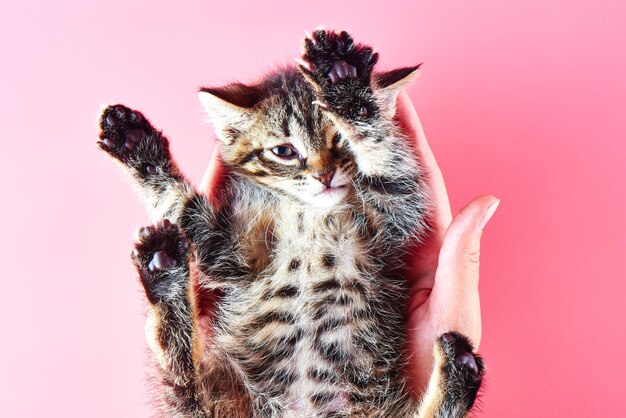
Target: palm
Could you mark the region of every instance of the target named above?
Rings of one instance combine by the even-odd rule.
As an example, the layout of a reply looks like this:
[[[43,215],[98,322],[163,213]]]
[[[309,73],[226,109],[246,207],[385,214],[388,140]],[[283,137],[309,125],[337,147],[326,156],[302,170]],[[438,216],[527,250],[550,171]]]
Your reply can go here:
[[[426,139],[418,118],[408,96],[403,94],[398,97],[397,120],[405,133],[414,144],[424,170],[425,179],[433,205],[429,220],[432,229],[423,241],[415,247],[408,261],[409,302],[407,312],[407,350],[410,360],[407,372],[412,390],[417,396],[424,391],[432,371],[434,342],[440,335],[448,331],[458,331],[467,336],[478,346],[481,335],[481,324],[477,265],[473,266],[467,255],[478,248],[480,233],[475,233],[485,212],[497,199],[491,196],[478,197],[457,215],[453,226],[449,201],[442,175]],[[468,267],[476,267],[475,272],[467,272]],[[474,258],[477,263],[478,251]]]
[[[407,312],[407,348],[410,358],[408,373],[409,381],[412,391],[417,395],[421,394],[425,389],[433,368],[433,344],[439,336],[448,331],[457,331],[471,338],[477,349],[481,336],[481,322],[479,296],[477,282],[470,280],[453,281],[449,280],[455,273],[456,268],[448,260],[454,258],[448,245],[442,245],[444,235],[442,229],[435,229],[414,255],[409,276],[409,300]]]
[[[407,312],[407,349],[410,356],[408,375],[413,392],[418,395],[425,389],[432,367],[434,358],[432,354],[434,341],[443,333],[448,331],[442,322],[442,314],[445,312],[437,302],[437,295],[433,295],[433,288],[435,283],[438,260],[443,238],[443,233],[439,227],[434,227],[423,243],[416,247],[410,256],[408,281],[409,287],[409,300]],[[433,220],[433,226],[438,223]]]

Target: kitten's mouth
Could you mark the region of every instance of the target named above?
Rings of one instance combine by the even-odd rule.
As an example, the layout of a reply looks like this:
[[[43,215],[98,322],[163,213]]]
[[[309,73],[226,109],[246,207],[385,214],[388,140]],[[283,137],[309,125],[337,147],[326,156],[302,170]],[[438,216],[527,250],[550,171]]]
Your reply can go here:
[[[332,186],[321,191],[313,195],[314,196],[319,196],[330,195],[338,191],[346,188],[348,184],[342,184],[344,185]]]

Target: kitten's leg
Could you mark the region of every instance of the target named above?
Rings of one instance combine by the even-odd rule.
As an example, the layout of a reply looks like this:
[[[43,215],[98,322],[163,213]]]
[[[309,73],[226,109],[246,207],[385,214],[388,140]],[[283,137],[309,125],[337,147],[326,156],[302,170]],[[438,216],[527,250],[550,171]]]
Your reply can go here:
[[[152,320],[155,350],[160,364],[162,380],[165,390],[163,398],[164,408],[168,416],[181,417],[208,417],[202,406],[203,401],[199,389],[199,363],[202,349],[198,337],[197,316],[195,310],[195,299],[189,276],[189,253],[190,243],[178,227],[166,220],[159,224],[141,229],[139,233],[139,240],[133,253],[133,261],[139,273],[140,279],[151,307],[150,316]]]
[[[427,198],[421,180],[419,167],[412,146],[402,135],[394,121],[396,88],[388,91],[375,86],[372,70],[379,57],[369,46],[355,43],[348,33],[318,30],[305,40],[304,53],[299,69],[317,93],[319,105],[323,107],[349,145],[356,158],[358,172],[355,187],[360,197],[370,209],[380,214],[384,222],[383,229],[389,233],[383,237],[383,243],[396,248],[425,230],[424,217],[427,207]]]
[[[177,223],[185,202],[197,194],[187,181],[171,158],[168,141],[162,133],[156,130],[140,112],[128,108],[122,105],[114,105],[106,108],[100,118],[100,137],[99,146],[122,165],[137,182],[144,197],[150,214],[154,222],[165,217]]]
[[[168,219],[182,227],[186,235],[198,248],[198,268],[206,275],[211,277],[214,281],[223,278],[236,279],[248,273],[237,258],[229,256],[238,243],[230,239],[230,215],[228,207],[214,209],[206,198],[198,193],[184,177],[171,157],[168,141],[161,131],[157,131],[141,113],[121,105],[115,105],[105,108],[100,119],[100,137],[99,146],[122,165],[125,170],[135,179],[146,201],[149,213],[154,222],[164,219]]]
[[[483,359],[478,355],[472,353],[473,348],[467,337],[455,332],[449,332],[441,336],[436,343],[434,351],[435,359],[434,371],[431,376],[428,388],[420,406],[417,418],[460,418],[467,417],[474,403],[481,384],[484,371]]]

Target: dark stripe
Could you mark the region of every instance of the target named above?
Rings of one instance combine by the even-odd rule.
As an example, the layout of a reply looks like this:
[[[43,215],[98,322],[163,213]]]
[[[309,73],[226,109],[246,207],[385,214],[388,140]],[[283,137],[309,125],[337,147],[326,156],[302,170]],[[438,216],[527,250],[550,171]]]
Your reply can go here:
[[[275,322],[289,324],[294,324],[295,320],[294,316],[288,312],[276,311],[272,311],[261,315],[249,323],[247,328],[252,329],[259,329],[264,327],[270,324]]]
[[[293,116],[293,108],[291,104],[292,103],[287,102],[286,104],[285,102],[285,107],[286,117],[289,118]]]
[[[301,169],[299,166],[295,166],[279,163],[265,158],[261,153],[258,157],[259,162],[271,173],[275,175],[287,177],[292,177],[300,173]]]
[[[322,406],[327,404],[331,401],[337,396],[335,393],[331,392],[320,392],[312,395],[311,395],[310,399],[313,404],[316,405]]]
[[[274,374],[272,378],[273,383],[284,387],[293,383],[297,379],[299,375],[295,372],[288,369],[278,369]]]
[[[333,278],[321,282],[315,283],[312,288],[312,289],[314,293],[318,293],[326,291],[331,290],[341,289],[341,285],[339,281],[337,279]]]
[[[283,118],[282,126],[283,132],[286,138],[290,136],[289,124],[289,121],[286,117],[284,120]]]
[[[329,370],[322,370],[313,368],[309,368],[307,372],[307,377],[311,380],[322,383],[335,383],[339,381],[339,377],[333,372]]]
[[[294,271],[295,271],[300,267],[301,263],[301,262],[299,259],[295,258],[291,260],[289,267],[289,271],[293,272]]]
[[[290,298],[298,295],[299,291],[299,290],[296,286],[292,285],[287,285],[280,288],[275,291],[274,296],[282,298]]]
[[[354,301],[349,296],[345,294],[341,294],[336,300],[336,304],[341,306],[345,306],[350,304]]]
[[[306,123],[302,117],[297,113],[292,113],[292,116],[300,126],[305,127],[306,125]]]
[[[252,160],[260,154],[264,150],[253,150],[240,159],[235,163],[235,165],[240,166],[242,166],[246,164]]]
[[[297,216],[298,220],[298,232],[302,233],[304,229],[304,214],[303,212],[299,212]]]
[[[267,357],[266,355],[265,362],[271,364],[279,362],[288,358],[292,357],[295,351],[295,347],[291,346],[285,346],[271,351]]]
[[[340,327],[347,325],[351,321],[347,318],[343,317],[344,318],[331,318],[324,321],[317,327],[316,332],[316,336],[319,337],[323,334],[330,332]]]
[[[329,295],[320,300],[316,301],[313,305],[316,309],[320,308],[324,306],[333,305],[345,306],[350,304],[354,301],[352,298],[344,293],[340,293],[338,296],[335,291],[335,293]]]
[[[340,349],[338,342],[333,342],[327,343],[319,340],[314,343],[315,349],[319,352],[321,356],[327,360],[332,363],[341,363],[347,361],[349,356],[347,353]]]
[[[327,314],[328,310],[328,305],[321,305],[323,306],[319,306],[314,310],[312,318],[315,320],[319,320],[320,319]]]
[[[282,347],[287,346],[293,346],[301,340],[304,335],[303,329],[299,328],[292,334],[285,335],[279,338],[276,343],[276,346]]]
[[[394,179],[383,176],[362,176],[361,179],[365,186],[381,194],[390,194],[409,195],[417,193],[417,183],[415,179],[409,178],[400,178]]]
[[[335,255],[331,254],[326,254],[322,257],[323,263],[324,265],[329,268],[333,267],[335,264],[335,259],[336,259]]]

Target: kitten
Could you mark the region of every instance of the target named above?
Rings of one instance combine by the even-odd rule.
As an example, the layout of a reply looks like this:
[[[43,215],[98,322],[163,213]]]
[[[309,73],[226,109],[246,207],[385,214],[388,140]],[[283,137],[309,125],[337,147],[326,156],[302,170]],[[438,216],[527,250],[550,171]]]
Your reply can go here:
[[[108,107],[100,118],[100,147],[120,162],[138,183],[155,224],[140,230],[133,258],[151,308],[148,329],[159,365],[163,384],[162,411],[168,417],[465,417],[473,405],[482,378],[484,367],[467,338],[455,332],[443,334],[435,343],[435,367],[425,399],[417,403],[408,392],[404,370],[408,355],[404,353],[406,288],[402,275],[403,248],[425,234],[428,199],[412,146],[402,135],[394,121],[396,94],[416,73],[418,66],[385,72],[371,72],[379,56],[368,46],[354,43],[348,33],[319,30],[305,39],[304,52],[297,68],[279,69],[253,85],[231,84],[221,88],[202,88],[199,97],[216,127],[222,160],[229,173],[211,201],[196,191],[171,159],[167,139],[138,112],[119,105]],[[202,296],[214,291],[220,294],[210,326],[205,326]],[[198,278],[190,278],[190,263],[197,265]]]

